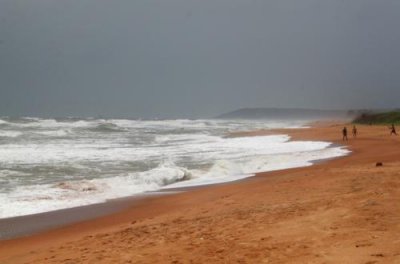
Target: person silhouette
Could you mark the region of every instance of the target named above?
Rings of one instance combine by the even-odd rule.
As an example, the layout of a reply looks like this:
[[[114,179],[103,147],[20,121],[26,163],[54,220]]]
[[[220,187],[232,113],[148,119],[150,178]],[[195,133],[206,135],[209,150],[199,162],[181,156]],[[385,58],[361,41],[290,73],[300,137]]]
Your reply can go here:
[[[355,125],[354,124],[352,131],[353,138],[354,137],[358,136],[357,135],[357,129]]]
[[[348,140],[347,133],[347,129],[345,126],[342,131],[343,137],[343,141],[346,140],[347,141]]]
[[[396,130],[394,124],[392,124],[391,127],[388,128],[391,130],[390,135],[395,134],[393,135],[397,135]]]

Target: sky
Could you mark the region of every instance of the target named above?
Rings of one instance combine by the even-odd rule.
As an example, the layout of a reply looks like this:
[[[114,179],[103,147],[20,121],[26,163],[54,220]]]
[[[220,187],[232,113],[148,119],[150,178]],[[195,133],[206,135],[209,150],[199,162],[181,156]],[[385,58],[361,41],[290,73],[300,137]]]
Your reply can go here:
[[[146,118],[204,118],[245,107],[313,108],[324,109],[384,108],[399,108],[400,88],[400,1],[394,0],[153,0],[0,0],[0,116],[59,116]]]

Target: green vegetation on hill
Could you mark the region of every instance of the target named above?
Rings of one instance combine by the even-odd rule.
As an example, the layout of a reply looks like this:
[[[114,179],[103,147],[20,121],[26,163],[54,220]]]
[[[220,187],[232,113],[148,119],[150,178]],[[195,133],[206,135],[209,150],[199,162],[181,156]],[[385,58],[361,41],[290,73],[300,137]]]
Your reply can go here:
[[[400,124],[400,111],[390,111],[392,112],[376,113],[365,113],[358,117],[353,121],[353,123],[366,124]]]

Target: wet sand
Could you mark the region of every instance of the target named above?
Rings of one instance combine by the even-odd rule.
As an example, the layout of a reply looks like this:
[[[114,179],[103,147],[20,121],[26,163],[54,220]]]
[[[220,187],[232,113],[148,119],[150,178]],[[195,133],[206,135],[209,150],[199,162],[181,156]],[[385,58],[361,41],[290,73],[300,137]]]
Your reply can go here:
[[[352,152],[350,156],[322,162],[310,167],[263,173],[243,181],[195,189],[190,191],[161,197],[146,197],[115,213],[31,236],[0,242],[0,263],[207,263],[400,263],[400,137],[390,136],[386,126],[358,126],[359,137],[342,143],[340,133],[343,124],[321,123],[310,129],[296,129],[273,131],[290,135],[296,140],[324,140],[347,145]],[[244,134],[253,136],[271,133],[270,131],[257,131]],[[376,167],[375,162],[383,162],[383,167]]]
[[[118,212],[131,206],[132,204],[141,203],[143,199],[163,195],[163,196],[183,191],[184,190],[177,190],[153,192],[149,192],[133,196],[109,200],[103,203],[89,205],[64,209],[30,215],[20,216],[10,218],[0,219],[0,240],[9,240],[15,238],[27,236],[59,227],[100,217],[112,214]]]

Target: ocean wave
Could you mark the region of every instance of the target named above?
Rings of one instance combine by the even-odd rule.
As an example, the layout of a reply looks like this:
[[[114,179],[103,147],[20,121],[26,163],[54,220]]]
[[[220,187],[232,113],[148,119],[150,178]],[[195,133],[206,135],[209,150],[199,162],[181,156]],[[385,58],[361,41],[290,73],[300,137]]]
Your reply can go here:
[[[0,171],[0,178],[10,178],[10,176],[24,176],[29,175],[29,174],[22,172],[13,170],[3,169],[1,170]]]
[[[63,130],[54,130],[40,131],[36,131],[33,133],[40,135],[51,137],[64,137],[70,134],[72,132],[69,130],[61,129]]]
[[[7,124],[8,124],[8,122],[2,119],[0,119],[0,125]]]
[[[109,199],[113,199],[145,192],[150,191],[158,190],[164,186],[178,182],[190,180],[192,176],[190,171],[185,168],[177,166],[170,162],[163,162],[157,167],[144,172],[133,173],[109,178],[86,180],[64,181],[57,183],[26,186],[18,186],[9,194],[0,193],[0,218],[4,218],[37,213],[91,204],[103,202]]]
[[[59,188],[65,190],[69,190],[78,192],[97,191],[110,191],[110,193],[105,195],[106,198],[112,198],[119,197],[121,190],[124,189],[126,195],[143,192],[145,191],[158,189],[164,186],[178,182],[190,180],[192,177],[192,172],[186,168],[175,165],[172,161],[167,162],[163,162],[156,167],[147,171],[131,173],[114,177],[88,180],[70,181],[61,182],[53,185],[54,188]]]
[[[26,124],[26,126],[34,126],[42,128],[77,128],[84,127],[82,128],[93,126],[94,122],[93,121],[81,120],[77,121],[73,120],[67,120],[59,121],[55,119],[42,119],[29,124]]]
[[[27,128],[39,128],[44,129],[49,128],[47,129],[62,128],[73,128],[86,127],[94,125],[98,121],[80,120],[73,120],[75,119],[70,120],[66,119],[66,120],[49,119],[33,118],[28,118],[19,118],[11,119],[11,118],[3,122],[5,123],[0,122],[0,126],[2,124],[7,125],[12,127]]]
[[[114,119],[24,119],[2,119],[13,124],[1,126],[0,133],[13,131],[23,133],[15,138],[1,138],[0,162],[4,171],[0,171],[0,217],[23,215],[102,202],[110,199],[163,189],[227,182],[251,176],[256,172],[273,170],[295,166],[309,166],[312,160],[345,155],[345,151],[339,148],[332,148],[330,142],[310,142],[302,141],[294,142],[286,135],[233,138],[223,137],[228,131],[247,130],[259,127],[273,127],[275,124],[265,123],[206,120],[158,120],[149,121]]]
[[[54,185],[55,189],[56,188],[67,190],[70,190],[80,192],[90,192],[99,191],[99,189],[97,185],[91,182],[87,181],[70,181],[66,182],[61,182]]]
[[[3,137],[14,138],[18,137],[22,135],[22,133],[17,131],[0,131],[0,138]]]
[[[93,132],[106,133],[126,132],[127,130],[124,128],[120,127],[117,125],[113,123],[101,123],[94,127],[89,128],[87,129]]]
[[[107,200],[129,196],[149,191],[220,183],[238,180],[252,176],[257,172],[268,171],[298,167],[309,166],[316,160],[346,155],[350,152],[340,147],[330,147],[328,148],[300,153],[285,153],[268,155],[231,160],[218,160],[205,168],[190,169],[176,165],[173,161],[169,160],[162,162],[156,167],[146,171],[123,174],[114,177],[63,181],[57,183],[26,186],[18,186],[8,195],[0,194],[0,218],[36,213],[103,202]]]

